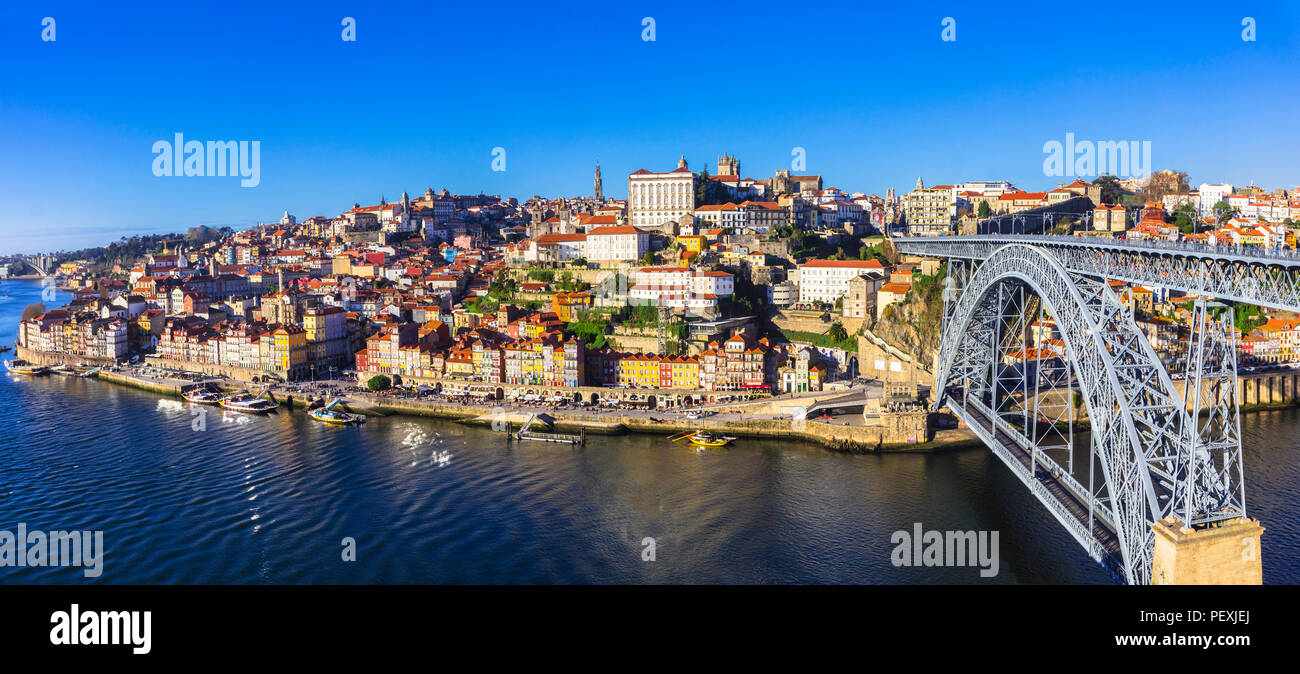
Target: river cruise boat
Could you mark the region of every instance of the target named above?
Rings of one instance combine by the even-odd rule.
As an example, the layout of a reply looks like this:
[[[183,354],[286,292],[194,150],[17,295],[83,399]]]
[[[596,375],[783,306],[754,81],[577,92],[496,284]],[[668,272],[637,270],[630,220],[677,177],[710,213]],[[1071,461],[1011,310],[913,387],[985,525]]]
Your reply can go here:
[[[239,412],[257,414],[267,413],[275,410],[279,405],[272,401],[246,393],[239,393],[220,399],[220,406],[224,409],[228,409]]]
[[[11,373],[31,376],[47,374],[50,371],[47,367],[16,359],[4,361],[6,369]]]
[[[219,405],[222,400],[221,396],[215,392],[203,387],[197,387],[188,390],[182,393],[182,397],[189,402],[202,405]]]

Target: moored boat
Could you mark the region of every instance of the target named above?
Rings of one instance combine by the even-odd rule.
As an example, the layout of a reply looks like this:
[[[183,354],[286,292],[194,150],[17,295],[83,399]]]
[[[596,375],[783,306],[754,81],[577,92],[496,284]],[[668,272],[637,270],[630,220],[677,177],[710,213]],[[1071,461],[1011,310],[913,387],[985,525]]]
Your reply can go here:
[[[669,440],[676,442],[683,440],[688,440],[693,444],[700,447],[723,447],[738,439],[735,437],[716,434],[701,430],[696,430],[694,433],[688,433],[684,432],[670,437]]]
[[[182,397],[187,401],[192,403],[204,405],[217,405],[221,403],[221,396],[215,392],[203,387],[197,387],[188,390],[182,393]]]
[[[220,404],[222,408],[245,413],[267,413],[276,409],[279,404],[244,392],[221,398]]]
[[[323,407],[308,411],[308,416],[317,421],[331,425],[349,425],[363,422],[365,417],[333,409],[340,401],[336,400]]]
[[[48,373],[49,369],[45,366],[34,364],[21,360],[16,359],[4,361],[7,370],[12,373],[26,375],[42,375]]]

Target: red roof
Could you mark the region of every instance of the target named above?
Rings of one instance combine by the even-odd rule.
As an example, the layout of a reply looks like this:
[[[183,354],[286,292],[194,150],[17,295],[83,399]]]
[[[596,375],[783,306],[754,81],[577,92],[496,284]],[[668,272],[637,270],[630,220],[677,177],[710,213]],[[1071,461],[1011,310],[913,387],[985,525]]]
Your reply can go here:
[[[883,265],[876,259],[863,261],[855,260],[811,260],[800,266],[803,267],[820,267],[843,268],[860,268],[883,269]]]

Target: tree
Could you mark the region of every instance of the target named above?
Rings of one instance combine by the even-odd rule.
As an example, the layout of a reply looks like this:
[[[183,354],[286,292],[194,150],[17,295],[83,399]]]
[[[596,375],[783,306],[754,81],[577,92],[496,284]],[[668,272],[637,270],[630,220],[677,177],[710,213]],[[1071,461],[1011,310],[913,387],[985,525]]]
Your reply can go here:
[[[1216,216],[1216,222],[1221,225],[1236,215],[1237,210],[1226,201],[1222,200],[1213,205],[1212,209]]]
[[[983,200],[979,204],[977,214],[979,218],[989,218],[992,214],[992,210],[987,201]]]
[[[700,172],[698,177],[698,181],[695,186],[695,203],[697,206],[709,204],[710,189],[713,182],[710,177],[706,164]]]
[[[374,392],[386,390],[390,388],[392,384],[390,378],[385,375],[380,374],[372,377],[368,380],[366,385],[369,390]]]
[[[45,313],[46,309],[43,303],[38,302],[27,306],[22,312],[20,320],[25,321]]]
[[[831,325],[827,334],[834,342],[842,342],[848,338],[848,334],[842,323],[837,321]]]
[[[1093,180],[1093,185],[1101,188],[1100,198],[1102,202],[1111,204],[1118,203],[1120,198],[1124,191],[1120,185],[1118,180],[1114,175],[1104,174]]]
[[[653,252],[646,252],[643,257],[643,264],[648,266],[654,264],[655,259]]]
[[[1182,171],[1166,170],[1152,175],[1151,179],[1146,189],[1147,199],[1153,201],[1161,201],[1164,196],[1172,194],[1186,194],[1190,192],[1190,186],[1187,173]]]
[[[1182,233],[1187,234],[1195,233],[1196,223],[1194,208],[1188,203],[1182,203],[1175,210],[1173,223],[1179,228]]]

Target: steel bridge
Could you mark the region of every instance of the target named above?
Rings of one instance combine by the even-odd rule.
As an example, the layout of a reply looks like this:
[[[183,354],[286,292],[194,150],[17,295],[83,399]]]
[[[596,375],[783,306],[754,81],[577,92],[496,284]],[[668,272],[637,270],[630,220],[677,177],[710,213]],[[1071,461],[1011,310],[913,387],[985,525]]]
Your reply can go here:
[[[894,238],[899,253],[947,259],[942,326],[933,397],[934,408],[948,407],[998,456],[1095,560],[1120,581],[1135,584],[1150,583],[1155,522],[1172,515],[1192,527],[1246,516],[1232,311],[1214,298],[1300,311],[1300,256],[1164,243],[1150,244],[1095,237],[986,235]],[[1191,334],[1176,362],[1185,362],[1183,386],[1179,387],[1107,280],[1120,280],[1199,295],[1192,307]],[[1074,447],[1082,409],[1086,409],[1088,440]],[[1043,349],[1047,336],[1060,346]]]

